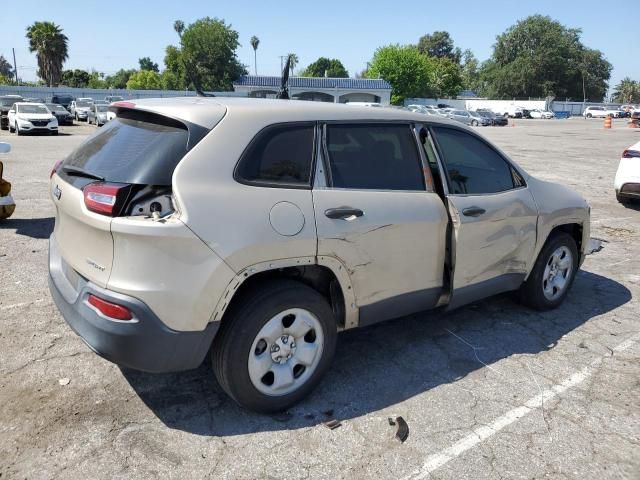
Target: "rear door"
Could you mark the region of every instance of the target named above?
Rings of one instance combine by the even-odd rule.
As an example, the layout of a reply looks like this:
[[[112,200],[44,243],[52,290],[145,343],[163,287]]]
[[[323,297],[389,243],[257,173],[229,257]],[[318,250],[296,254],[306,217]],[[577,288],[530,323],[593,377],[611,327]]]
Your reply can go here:
[[[360,314],[360,326],[433,307],[438,300],[442,287],[447,217],[443,203],[436,193],[425,187],[425,174],[429,180],[427,184],[432,185],[428,171],[425,173],[411,124],[379,124],[330,123],[325,126],[322,145],[322,159],[313,192],[313,198],[318,238],[318,256],[331,256],[341,262],[350,277]]]
[[[442,164],[449,211],[453,228],[451,256],[453,270],[452,281],[452,294],[449,305],[453,308],[500,292],[515,289],[520,285],[530,267],[536,243],[537,208],[533,198],[522,176],[502,155],[480,137],[461,129],[441,126],[431,128]]]

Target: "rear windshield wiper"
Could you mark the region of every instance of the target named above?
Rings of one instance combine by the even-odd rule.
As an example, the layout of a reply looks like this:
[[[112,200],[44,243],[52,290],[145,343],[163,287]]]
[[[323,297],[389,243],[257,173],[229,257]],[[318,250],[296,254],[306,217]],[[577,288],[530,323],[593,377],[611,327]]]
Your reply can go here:
[[[73,176],[77,176],[89,178],[103,181],[106,179],[103,177],[88,171],[80,167],[70,165],[66,165],[61,168],[70,175]]]

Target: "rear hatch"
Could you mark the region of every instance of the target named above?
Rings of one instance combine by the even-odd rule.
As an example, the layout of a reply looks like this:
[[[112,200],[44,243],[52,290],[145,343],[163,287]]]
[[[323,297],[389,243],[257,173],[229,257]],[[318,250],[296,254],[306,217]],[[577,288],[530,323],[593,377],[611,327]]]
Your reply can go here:
[[[111,223],[114,217],[168,216],[173,213],[171,188],[173,171],[182,158],[208,133],[209,128],[144,110],[114,107],[119,116],[90,137],[54,169],[51,181],[51,194],[57,211],[53,239],[62,260],[62,267],[69,281],[74,284],[74,275],[78,274],[102,287],[106,287],[112,270],[114,253]]]

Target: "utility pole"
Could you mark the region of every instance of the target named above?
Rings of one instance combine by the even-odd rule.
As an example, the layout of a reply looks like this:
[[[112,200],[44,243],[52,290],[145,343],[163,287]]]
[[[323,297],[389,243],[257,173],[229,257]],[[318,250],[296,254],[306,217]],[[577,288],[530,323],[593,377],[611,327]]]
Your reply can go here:
[[[15,48],[12,48],[14,65],[14,69],[15,79],[16,85],[18,85],[18,74],[16,61],[15,52]]]
[[[284,63],[284,59],[288,57],[288,55],[280,55],[279,57],[281,61],[281,76],[283,73]]]

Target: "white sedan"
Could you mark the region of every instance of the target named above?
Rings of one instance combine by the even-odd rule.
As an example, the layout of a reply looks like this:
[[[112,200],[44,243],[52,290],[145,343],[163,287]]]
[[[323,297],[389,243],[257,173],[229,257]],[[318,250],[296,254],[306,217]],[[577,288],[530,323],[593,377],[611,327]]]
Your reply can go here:
[[[617,200],[621,203],[626,203],[634,199],[640,199],[640,141],[628,148],[623,152],[615,178],[614,186]]]
[[[555,117],[555,115],[553,112],[540,110],[539,109],[535,109],[530,111],[530,114],[531,118],[538,119],[551,119]]]

